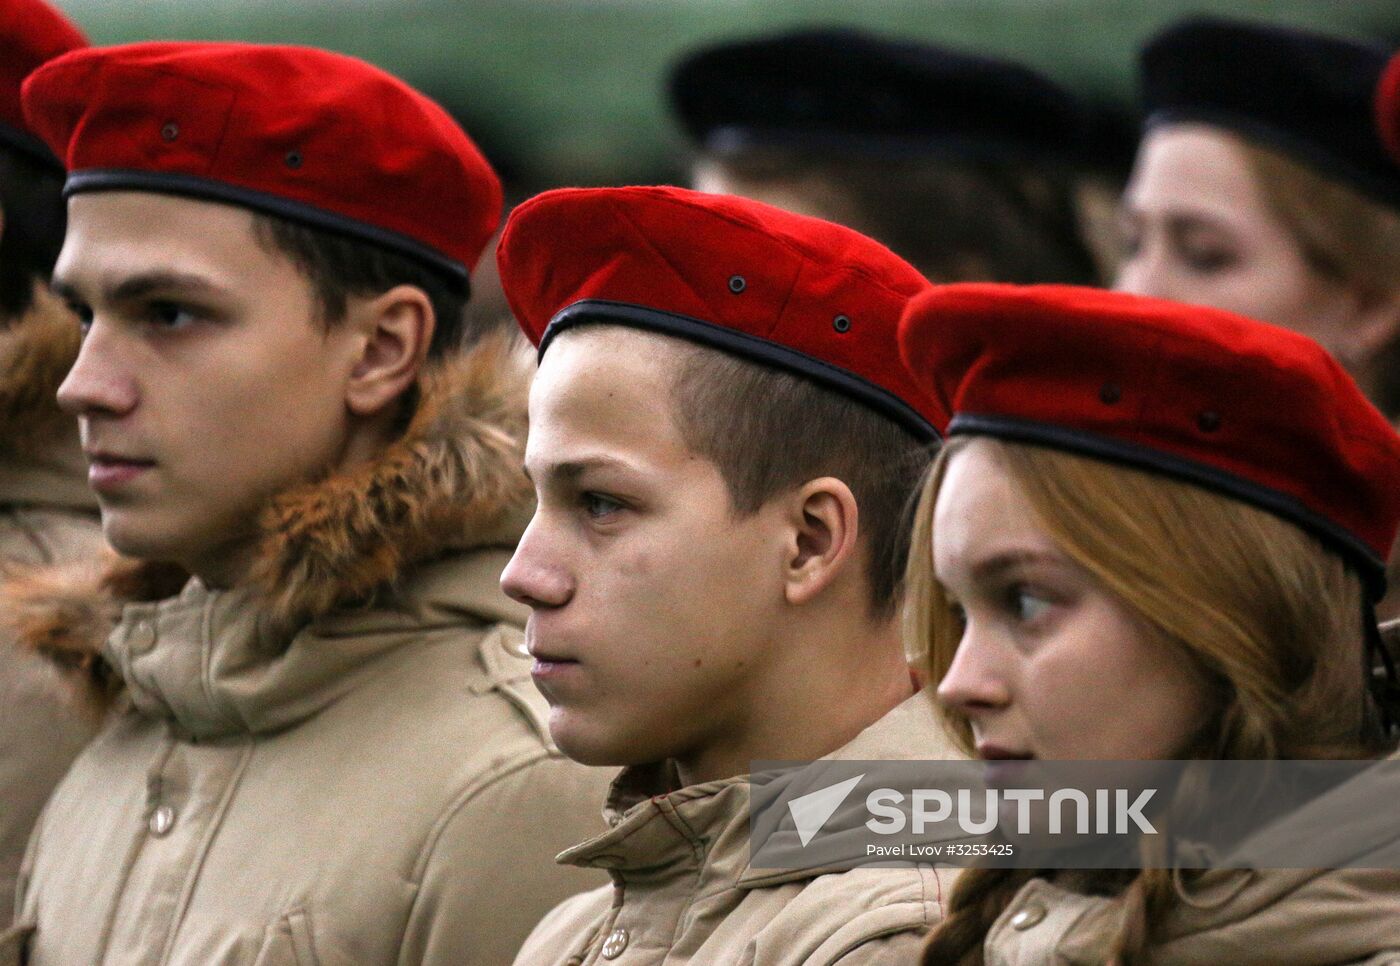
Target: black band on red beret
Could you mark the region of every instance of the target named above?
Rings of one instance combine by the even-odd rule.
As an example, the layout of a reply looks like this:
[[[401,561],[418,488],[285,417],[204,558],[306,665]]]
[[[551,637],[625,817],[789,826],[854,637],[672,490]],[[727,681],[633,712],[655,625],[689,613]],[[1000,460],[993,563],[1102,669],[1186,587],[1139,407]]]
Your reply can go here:
[[[255,191],[225,182],[177,173],[122,169],[86,169],[70,174],[64,188],[64,197],[92,191],[133,190],[189,197],[240,206],[373,243],[423,262],[441,273],[464,293],[470,290],[468,270],[459,262],[417,241],[387,229],[277,195]]]
[[[879,243],[845,227],[742,198],[667,187],[632,186],[623,188],[555,189],[523,203],[513,211],[496,252],[502,286],[520,328],[541,351],[560,330],[586,322],[612,323],[671,335],[804,376],[887,417],[921,439],[933,439],[946,424],[946,410],[928,397],[899,363],[896,334],[899,317],[908,300],[929,287],[919,272]]]
[[[538,356],[542,358],[551,340],[561,332],[577,325],[591,323],[617,324],[680,338],[801,375],[875,410],[922,440],[933,442],[940,440],[937,430],[912,407],[892,393],[851,372],[804,353],[754,335],[694,318],[638,305],[589,298],[567,306],[552,318],[539,342]]]
[[[985,435],[1069,451],[1188,482],[1263,509],[1309,532],[1353,565],[1374,594],[1385,589],[1385,564],[1400,526],[1400,436],[1323,347],[1296,333],[1220,310],[1089,288],[970,283],[935,287],[910,301],[900,326],[901,357],[950,413],[949,435]]]
[[[949,424],[948,436],[971,435],[989,436],[1015,442],[1042,445],[1176,478],[1239,500],[1292,521],[1331,545],[1334,551],[1354,561],[1375,600],[1384,595],[1386,588],[1386,564],[1359,538],[1331,520],[1307,508],[1295,498],[1220,469],[1158,450],[1070,427],[1005,416],[958,413]]]

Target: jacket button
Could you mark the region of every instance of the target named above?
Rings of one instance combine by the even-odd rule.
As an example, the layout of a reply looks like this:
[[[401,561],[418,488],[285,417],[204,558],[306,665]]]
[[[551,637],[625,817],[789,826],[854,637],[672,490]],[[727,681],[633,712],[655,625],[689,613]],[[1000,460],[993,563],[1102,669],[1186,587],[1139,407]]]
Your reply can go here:
[[[155,645],[157,638],[156,628],[153,622],[143,618],[132,626],[128,639],[132,650],[137,653],[143,653],[150,650]]]
[[[1031,904],[1014,914],[1010,920],[1010,924],[1014,929],[1022,931],[1033,927],[1043,921],[1047,913],[1046,907],[1039,904]]]
[[[602,955],[605,959],[612,960],[621,955],[626,948],[630,938],[627,930],[622,927],[617,927],[609,934],[602,947]]]
[[[172,829],[175,822],[175,809],[168,805],[160,805],[151,815],[148,824],[151,834],[157,837],[163,837]]]

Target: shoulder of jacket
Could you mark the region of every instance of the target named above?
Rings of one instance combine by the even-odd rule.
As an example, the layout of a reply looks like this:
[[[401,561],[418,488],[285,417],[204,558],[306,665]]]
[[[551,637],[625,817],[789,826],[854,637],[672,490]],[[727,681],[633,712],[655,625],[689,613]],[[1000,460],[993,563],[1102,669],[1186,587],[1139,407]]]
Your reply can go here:
[[[866,944],[906,933],[918,942],[941,918],[944,897],[948,887],[940,872],[926,865],[901,868],[857,869],[814,877],[763,929],[755,939],[756,945],[778,950],[804,950],[803,958],[790,961],[808,963],[839,963],[860,961],[844,958]],[[758,955],[754,963],[762,963],[765,957]]]
[[[583,957],[590,950],[607,923],[614,901],[614,886],[606,885],[573,896],[563,901],[541,919],[523,945],[515,961],[515,966],[540,966],[568,961],[568,956]]]
[[[524,651],[525,641],[522,630],[507,624],[495,624],[484,633],[477,646],[479,672],[468,685],[473,693],[479,695],[494,694],[505,700],[527,725],[540,753],[557,754],[550,736],[548,725],[548,705],[530,678],[531,661]]]

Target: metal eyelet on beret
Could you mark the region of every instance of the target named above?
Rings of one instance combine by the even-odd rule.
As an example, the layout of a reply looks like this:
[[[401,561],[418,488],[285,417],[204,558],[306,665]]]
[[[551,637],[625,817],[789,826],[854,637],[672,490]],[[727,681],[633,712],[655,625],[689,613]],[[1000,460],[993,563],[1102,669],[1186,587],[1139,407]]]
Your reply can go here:
[[[162,139],[168,142],[176,140],[179,135],[179,127],[176,122],[171,121],[164,124],[161,130],[161,135]]]
[[[293,150],[287,153],[285,157],[285,163],[289,168],[298,169],[302,166],[303,158],[299,151]]]
[[[837,315],[833,321],[833,327],[837,333],[844,333],[850,330],[851,326],[851,321],[846,315]]]
[[[1119,402],[1122,397],[1122,392],[1121,387],[1112,382],[1103,384],[1099,392],[1099,398],[1105,405],[1113,405]]]
[[[1202,432],[1211,433],[1219,429],[1221,422],[1221,418],[1219,414],[1213,411],[1206,411],[1199,414],[1197,418],[1197,423],[1198,427]]]
[[[740,294],[746,289],[746,281],[744,277],[740,275],[734,275],[729,278],[728,284],[729,290],[735,294]]]

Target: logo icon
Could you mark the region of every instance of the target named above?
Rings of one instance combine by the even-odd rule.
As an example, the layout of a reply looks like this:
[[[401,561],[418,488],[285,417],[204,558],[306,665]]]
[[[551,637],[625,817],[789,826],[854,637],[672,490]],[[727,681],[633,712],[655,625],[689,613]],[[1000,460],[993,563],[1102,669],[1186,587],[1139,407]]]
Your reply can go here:
[[[865,773],[791,800],[788,804],[802,846],[806,847],[864,777]]]

